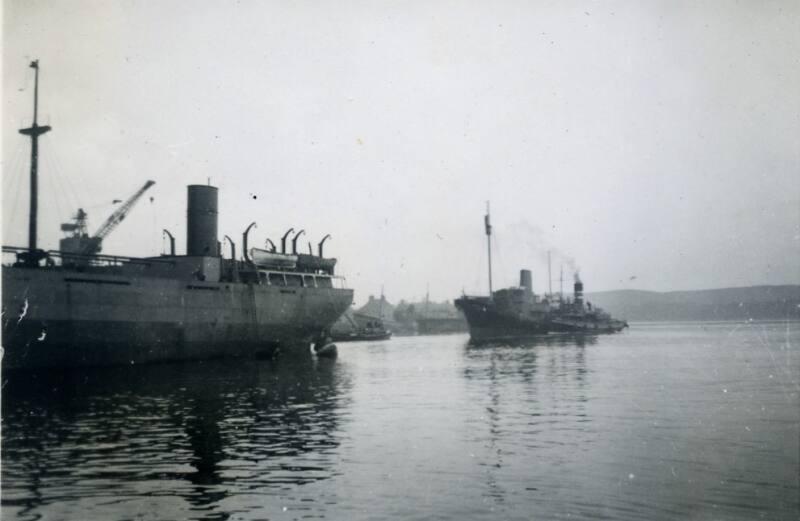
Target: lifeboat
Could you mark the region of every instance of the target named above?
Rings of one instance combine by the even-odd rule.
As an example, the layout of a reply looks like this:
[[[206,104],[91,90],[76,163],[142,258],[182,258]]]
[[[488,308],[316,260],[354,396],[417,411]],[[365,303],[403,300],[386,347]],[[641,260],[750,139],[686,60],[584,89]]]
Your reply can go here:
[[[250,248],[250,257],[255,265],[261,268],[278,269],[295,269],[298,261],[298,255],[279,253],[257,248]]]
[[[296,256],[298,269],[305,271],[313,271],[320,270],[330,274],[332,274],[338,259],[332,258],[327,258],[305,254],[299,254]]]

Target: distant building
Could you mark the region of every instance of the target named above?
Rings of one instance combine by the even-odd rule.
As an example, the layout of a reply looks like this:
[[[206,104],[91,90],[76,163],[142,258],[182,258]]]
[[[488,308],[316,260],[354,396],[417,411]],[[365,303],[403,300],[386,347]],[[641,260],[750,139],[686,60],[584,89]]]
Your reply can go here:
[[[356,311],[357,314],[379,318],[387,325],[394,321],[395,306],[388,302],[383,294],[380,298],[376,298],[371,294],[367,303]]]

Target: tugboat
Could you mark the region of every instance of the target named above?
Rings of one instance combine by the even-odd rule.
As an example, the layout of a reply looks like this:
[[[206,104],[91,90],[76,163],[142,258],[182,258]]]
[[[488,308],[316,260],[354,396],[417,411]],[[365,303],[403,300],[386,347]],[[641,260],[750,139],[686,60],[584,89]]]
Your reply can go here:
[[[392,335],[392,331],[386,328],[382,320],[378,317],[369,316],[357,313],[354,313],[352,317],[345,312],[344,317],[351,327],[349,331],[341,332],[333,332],[331,335],[334,341],[344,342],[349,341],[373,341],[386,340],[390,339]]]
[[[308,350],[314,339],[323,339],[334,322],[352,304],[353,290],[345,288],[344,279],[333,274],[336,259],[323,258],[323,241],[318,244],[318,255],[297,255],[296,247],[299,231],[292,240],[293,251],[287,254],[285,241],[291,230],[283,236],[282,251],[247,249],[248,234],[255,223],[247,227],[242,236],[244,259],[237,259],[234,241],[225,235],[231,249],[230,258],[223,258],[218,237],[217,187],[191,184],[188,188],[186,253],[177,255],[173,236],[165,230],[170,239],[170,253],[155,257],[133,258],[98,254],[102,237],[110,231],[105,225],[92,237],[85,233],[85,213],[79,212],[79,221],[61,230],[75,233],[61,243],[60,251],[44,251],[37,246],[38,136],[52,129],[37,124],[39,62],[30,63],[36,74],[33,124],[19,132],[31,138],[29,246],[25,247],[2,246],[4,257],[13,255],[14,261],[2,265],[3,369],[133,364],[230,356],[271,356],[278,351]],[[115,213],[108,226],[116,226],[125,216]]]
[[[626,322],[611,318],[609,314],[583,301],[583,285],[576,273],[574,301],[569,301],[559,298],[556,306],[552,294],[543,297],[533,293],[531,272],[526,269],[520,270],[520,286],[492,291],[491,250],[491,230],[490,217],[487,203],[487,213],[485,217],[485,229],[488,243],[489,275],[489,296],[471,296],[463,295],[454,301],[456,307],[464,313],[469,327],[471,341],[476,342],[491,342],[524,339],[552,333],[606,333],[617,332],[628,326]]]
[[[626,321],[613,318],[606,312],[588,302],[584,303],[583,292],[583,284],[576,272],[574,286],[574,297],[572,302],[566,301],[560,301],[558,306],[550,311],[547,316],[548,328],[551,332],[570,333],[615,333],[629,327]]]

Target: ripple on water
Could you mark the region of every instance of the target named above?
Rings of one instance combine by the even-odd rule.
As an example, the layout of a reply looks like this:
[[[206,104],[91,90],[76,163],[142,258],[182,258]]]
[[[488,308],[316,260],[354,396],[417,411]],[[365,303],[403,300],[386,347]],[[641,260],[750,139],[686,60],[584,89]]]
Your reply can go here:
[[[798,515],[798,394],[800,390],[797,326],[782,324],[659,324],[638,326],[621,335],[580,339],[560,337],[519,345],[470,346],[465,335],[399,338],[387,342],[342,344],[337,361],[293,360],[201,363],[9,376],[3,389],[2,519],[131,519],[154,516],[172,519],[398,519],[531,519],[665,519],[688,518],[739,519],[796,519]]]

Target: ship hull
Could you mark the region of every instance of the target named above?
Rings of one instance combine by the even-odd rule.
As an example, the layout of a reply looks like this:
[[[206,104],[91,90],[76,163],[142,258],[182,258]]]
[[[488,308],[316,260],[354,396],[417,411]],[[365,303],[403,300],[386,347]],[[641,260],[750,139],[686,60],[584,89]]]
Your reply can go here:
[[[310,342],[331,326],[352,302],[352,290],[328,288],[291,288],[228,282],[202,282],[153,277],[83,273],[57,268],[32,269],[3,267],[3,368],[8,369],[36,367],[63,367],[132,364],[236,356],[271,356],[278,350],[308,349]]]
[[[464,313],[469,329],[471,340],[475,342],[488,342],[504,340],[529,338],[547,334],[548,330],[545,322],[538,317],[534,317],[522,319],[514,315],[497,311],[489,299],[473,298],[464,297],[456,300],[454,305]]]
[[[614,319],[595,319],[591,317],[585,318],[563,318],[550,320],[549,325],[550,330],[554,332],[565,333],[617,333],[628,327],[627,323],[623,321]]]
[[[468,323],[471,339],[476,342],[522,339],[536,337],[550,333],[591,334],[617,333],[628,327],[627,322],[590,313],[576,314],[562,314],[555,312],[538,312],[528,309],[527,313],[513,310],[499,311],[494,302],[484,297],[463,297],[455,301],[456,306],[463,312]]]

